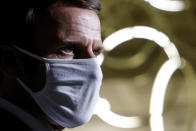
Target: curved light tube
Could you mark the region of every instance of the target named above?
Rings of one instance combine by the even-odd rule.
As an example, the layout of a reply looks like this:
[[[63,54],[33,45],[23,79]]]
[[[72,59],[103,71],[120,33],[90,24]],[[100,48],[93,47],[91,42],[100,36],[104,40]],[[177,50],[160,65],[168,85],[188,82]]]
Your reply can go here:
[[[116,127],[123,128],[136,128],[140,126],[141,126],[142,122],[142,120],[138,117],[128,117],[122,116],[112,112],[111,110],[111,106],[108,101],[109,100],[103,99],[105,98],[100,98],[95,108],[94,114],[95,114],[101,118],[102,120],[111,125]]]
[[[131,69],[133,70],[140,67],[146,63],[147,63],[150,58],[150,56],[155,49],[156,47],[151,45],[145,44],[141,50],[132,56],[128,58],[127,57],[125,58],[122,57],[118,58],[111,57],[110,55],[107,55],[107,60],[105,61],[105,65],[108,65],[106,66],[113,69],[122,70],[127,69]],[[125,64],[121,64],[121,65],[120,67],[118,63],[127,63]]]
[[[177,57],[175,58],[179,59],[179,54],[175,46],[169,39],[165,34],[153,28],[145,26],[133,26],[135,27],[130,27],[122,29],[112,34],[103,41],[103,46],[106,51],[110,51],[112,50],[119,45],[127,41],[131,40],[135,38],[141,39],[145,39],[150,40],[154,42],[164,49],[169,58]]]
[[[175,46],[169,39],[166,35],[161,32],[160,32],[153,28],[144,26],[134,26],[136,27],[131,27],[120,30],[112,34],[107,38],[103,41],[103,46],[106,51],[110,51],[114,49],[116,47],[124,42],[137,38],[145,39],[153,41],[161,47],[163,48],[169,59],[160,69],[154,82],[154,83],[151,95],[150,107],[150,111],[151,117],[150,122],[152,131],[164,131],[163,120],[162,116],[164,99],[168,82],[174,72],[180,67],[181,63],[180,57],[178,52]],[[140,126],[142,122],[140,118],[138,117],[127,117],[121,116],[116,114],[111,111],[109,102],[106,100],[100,99],[95,109],[95,114],[96,114],[103,120],[109,124],[110,124],[117,127],[126,128],[135,128]]]
[[[104,56],[102,52],[101,54],[97,56],[97,58],[99,65],[102,65],[104,60]]]
[[[160,69],[154,81],[154,82],[151,94],[150,107],[150,120],[151,130],[154,131],[164,131],[164,124],[162,115],[164,107],[164,102],[167,86],[170,79],[173,73],[180,67],[180,63],[174,59],[170,59],[164,63]]]
[[[150,105],[150,114],[153,115],[162,115],[163,112],[164,98],[168,83],[172,75],[180,66],[180,64],[174,59],[170,59],[164,63],[160,69],[154,81],[152,92],[151,100]]]
[[[185,2],[182,0],[144,0],[147,2],[152,6],[160,10],[171,12],[176,12],[183,11],[185,8]]]

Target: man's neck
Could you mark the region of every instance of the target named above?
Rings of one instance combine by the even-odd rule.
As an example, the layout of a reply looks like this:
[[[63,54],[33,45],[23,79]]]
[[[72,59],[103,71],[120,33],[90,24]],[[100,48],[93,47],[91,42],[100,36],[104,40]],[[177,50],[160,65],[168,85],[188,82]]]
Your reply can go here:
[[[17,106],[29,113],[49,126],[51,126],[47,124],[48,122],[45,118],[43,114],[44,114],[36,103],[27,91],[20,85],[16,79],[15,80],[13,79],[14,80],[9,80],[9,82],[5,80],[4,81],[0,86],[0,97],[1,97],[12,103]],[[61,131],[61,129],[59,130],[53,130],[56,131]],[[52,127],[55,128],[57,127]]]
[[[18,84],[16,80],[17,79],[5,79],[7,78],[3,79],[0,90],[0,96],[4,98],[12,100],[10,99],[16,99],[20,98],[21,95],[19,94],[22,93],[20,88],[18,88]]]
[[[20,86],[16,79],[4,79],[3,83],[1,84],[0,93],[0,97],[1,97],[9,101],[15,105],[32,114],[40,108],[38,107],[37,106],[37,105],[29,94],[23,89],[21,85]]]

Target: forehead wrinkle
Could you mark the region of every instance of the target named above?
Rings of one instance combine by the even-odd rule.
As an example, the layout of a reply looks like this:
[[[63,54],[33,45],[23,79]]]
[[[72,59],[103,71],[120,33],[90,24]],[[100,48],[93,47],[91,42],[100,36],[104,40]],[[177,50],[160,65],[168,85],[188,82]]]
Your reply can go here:
[[[80,14],[82,15],[74,16],[72,17],[71,21],[73,24],[77,24],[82,26],[96,30],[99,30],[100,28],[100,23],[99,19],[96,15],[92,16],[94,15]],[[87,23],[89,24],[86,24]]]
[[[61,37],[69,37],[71,35],[79,33],[79,35],[80,35],[91,38],[96,39],[100,39],[101,35],[100,31],[101,33],[100,23],[99,19],[97,15],[92,13],[86,12],[86,11],[83,13],[70,14],[70,12],[60,10],[61,13],[57,15],[59,15],[59,16],[57,20],[58,24],[60,28],[59,28],[58,32]],[[63,17],[59,17],[62,15],[63,15]],[[90,13],[90,17],[89,15]],[[64,28],[61,28],[62,27]]]
[[[59,24],[62,28],[63,25],[64,28],[62,29],[66,29],[64,31],[68,33],[75,31],[83,33],[88,32],[95,34],[96,33],[100,33],[101,31],[101,29],[99,25],[98,25],[94,22],[95,20],[84,21],[82,22],[77,19],[74,18],[74,20],[68,20],[68,21],[66,20],[61,22],[63,23]]]
[[[74,16],[70,16],[68,17],[66,16],[58,19],[56,19],[59,25],[67,25],[67,27],[72,26],[72,24],[74,28],[75,25],[79,25],[85,27],[89,29],[100,31],[100,23],[98,18],[96,19],[92,18],[92,17],[87,20],[80,17],[81,16],[72,17]],[[87,14],[86,16],[88,17]]]
[[[72,30],[67,30],[66,33],[67,33],[66,36],[68,37],[72,35],[78,35],[78,37],[85,37],[89,39],[100,39],[101,35],[100,36],[100,32],[96,31],[93,31],[89,29],[90,30],[86,29],[83,30],[79,29],[81,30],[74,29],[70,29]],[[90,33],[85,33],[88,32]]]
[[[102,41],[99,39],[89,39],[83,38],[83,40],[79,39],[78,40],[76,39],[72,39],[66,38],[62,40],[60,40],[61,42],[59,43],[64,44],[71,44],[69,43],[74,44],[80,44],[86,47],[90,45],[94,45],[92,46],[97,48],[98,47],[102,48]]]
[[[65,7],[67,8],[60,7],[56,9],[55,9],[50,12],[52,17],[60,23],[68,24],[72,23],[77,24],[81,24],[79,25],[86,26],[87,28],[92,27],[90,28],[95,27],[97,26],[96,30],[99,30],[100,26],[100,23],[99,18],[96,13],[91,10],[87,9],[74,7],[68,6]],[[88,24],[85,23],[87,22]],[[82,12],[84,13],[81,13]]]
[[[59,7],[58,5],[58,8],[53,8],[51,13],[51,17],[53,17],[53,20],[56,21],[57,27],[57,34],[56,34],[59,40],[64,42],[60,42],[61,44],[66,43],[72,43],[70,42],[77,43],[82,43],[83,46],[87,46],[96,43],[97,46],[102,43],[101,38],[101,28],[99,18],[96,13],[92,11],[92,10],[74,7],[68,7],[70,6],[64,7],[66,6]]]
[[[76,41],[80,41],[84,40],[87,41],[91,39],[93,40],[97,40],[100,41],[101,39],[101,34],[99,30],[93,30],[89,28],[84,27],[79,25],[75,25],[80,28],[75,28],[72,23],[72,26],[69,26],[65,28],[60,29],[58,32],[58,39],[65,41],[67,40],[72,41],[75,39]],[[67,26],[66,24],[65,26]]]
[[[88,45],[90,43],[95,43],[102,42],[98,39],[86,39],[84,36],[83,38],[77,39],[66,38],[62,40],[59,40],[63,43],[72,43],[83,44]],[[84,40],[81,40],[82,39]]]
[[[67,24],[62,26],[65,26],[65,28],[62,28],[58,30],[58,36],[63,39],[66,37],[71,37],[75,36],[80,37],[86,37],[88,39],[101,39],[101,33],[100,29],[96,30],[95,30],[91,28],[87,28],[87,27],[82,25],[76,24],[71,23],[70,25]]]
[[[94,28],[94,26],[89,26],[85,24],[82,24],[78,22],[64,22],[64,24],[66,24],[69,28],[71,24],[74,28],[74,25],[78,26],[76,25],[81,26],[84,28],[89,29],[96,31],[100,31],[100,28]]]

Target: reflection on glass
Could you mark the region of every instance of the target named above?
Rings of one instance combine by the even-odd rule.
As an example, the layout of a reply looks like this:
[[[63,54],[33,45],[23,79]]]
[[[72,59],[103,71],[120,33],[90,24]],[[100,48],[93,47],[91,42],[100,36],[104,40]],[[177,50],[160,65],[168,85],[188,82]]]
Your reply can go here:
[[[173,12],[183,11],[185,8],[185,2],[182,0],[144,0],[147,2],[152,6],[158,9],[166,11]]]

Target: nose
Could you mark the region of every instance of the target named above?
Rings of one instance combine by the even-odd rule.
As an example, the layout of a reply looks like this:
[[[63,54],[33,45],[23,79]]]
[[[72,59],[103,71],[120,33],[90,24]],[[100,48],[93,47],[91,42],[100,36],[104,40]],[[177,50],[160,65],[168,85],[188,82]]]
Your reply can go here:
[[[94,53],[92,48],[87,48],[85,49],[81,52],[81,53],[79,57],[81,58],[79,59],[84,59],[95,58],[96,56]]]

